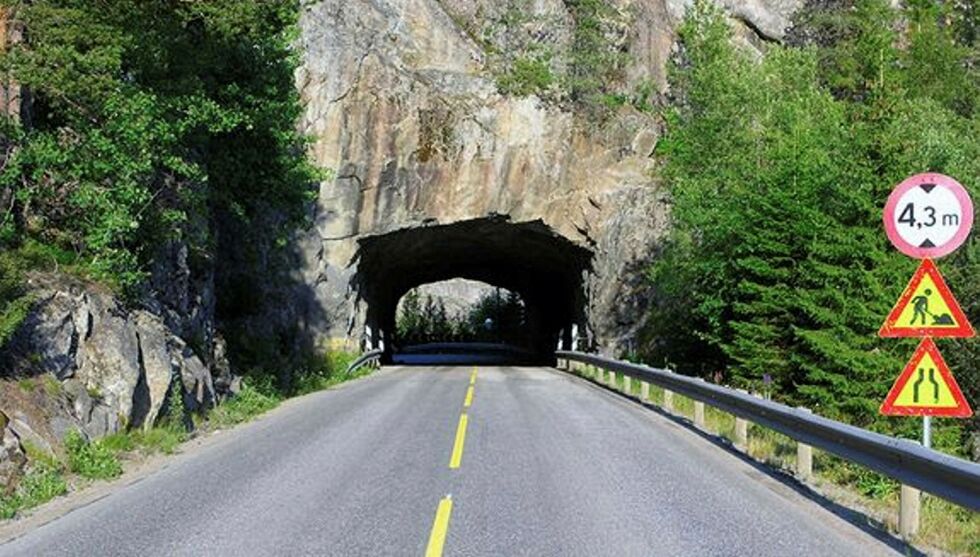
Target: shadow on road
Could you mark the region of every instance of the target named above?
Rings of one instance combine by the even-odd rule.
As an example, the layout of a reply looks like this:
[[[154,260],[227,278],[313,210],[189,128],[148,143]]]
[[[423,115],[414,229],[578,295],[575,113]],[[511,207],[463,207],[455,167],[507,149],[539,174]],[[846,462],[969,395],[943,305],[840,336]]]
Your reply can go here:
[[[390,355],[390,363],[399,365],[418,366],[449,365],[483,365],[506,366],[550,366],[555,364],[554,354],[540,354],[523,348],[505,344],[487,343],[431,343],[429,344],[409,346],[398,349]]]

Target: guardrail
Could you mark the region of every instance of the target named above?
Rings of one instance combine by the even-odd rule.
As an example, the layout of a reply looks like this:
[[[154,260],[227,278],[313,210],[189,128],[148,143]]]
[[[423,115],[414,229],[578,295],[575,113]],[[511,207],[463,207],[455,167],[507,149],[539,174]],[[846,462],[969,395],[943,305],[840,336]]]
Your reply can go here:
[[[346,373],[349,375],[366,365],[371,365],[375,367],[380,367],[380,361],[384,352],[380,348],[366,352],[353,361],[348,367]]]
[[[747,420],[786,435],[798,442],[797,474],[805,480],[812,476],[812,453],[810,447],[815,447],[900,481],[903,485],[900,518],[900,533],[907,538],[918,530],[918,492],[915,488],[938,496],[974,511],[980,511],[980,465],[926,448],[913,441],[890,437],[815,415],[804,409],[791,407],[753,396],[747,393],[708,383],[700,379],[676,374],[669,371],[578,352],[558,351],[559,368],[564,359],[569,370],[573,370],[572,362],[577,362],[596,369],[599,382],[616,387],[615,373],[624,375],[625,389],[631,393],[630,378],[641,380],[641,399],[648,399],[650,384],[664,388],[667,411],[671,409],[672,393],[677,393],[695,401],[694,424],[704,428],[704,403],[736,416],[736,446],[747,447]],[[603,382],[602,370],[609,372],[611,379]]]

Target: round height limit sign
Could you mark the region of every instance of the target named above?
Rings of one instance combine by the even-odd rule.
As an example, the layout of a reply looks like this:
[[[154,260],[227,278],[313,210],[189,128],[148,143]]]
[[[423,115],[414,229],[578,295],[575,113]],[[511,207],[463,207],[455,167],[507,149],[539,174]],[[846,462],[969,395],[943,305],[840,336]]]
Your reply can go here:
[[[921,259],[942,257],[957,249],[967,238],[973,223],[973,205],[965,188],[953,178],[938,173],[926,173],[913,176],[900,183],[891,194],[884,210],[884,223],[888,237],[895,247],[908,256]]]

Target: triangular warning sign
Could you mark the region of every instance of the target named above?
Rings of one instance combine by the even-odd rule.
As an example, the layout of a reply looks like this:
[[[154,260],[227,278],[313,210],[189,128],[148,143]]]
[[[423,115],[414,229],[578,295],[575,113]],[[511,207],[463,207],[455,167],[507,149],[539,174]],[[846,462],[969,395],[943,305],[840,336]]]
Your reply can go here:
[[[949,289],[934,263],[929,259],[924,259],[878,333],[882,337],[940,337],[969,338],[975,336],[975,331]]]
[[[928,338],[922,341],[910,361],[896,381],[880,408],[880,413],[884,415],[919,416],[969,417],[973,414],[971,409],[932,339]]]

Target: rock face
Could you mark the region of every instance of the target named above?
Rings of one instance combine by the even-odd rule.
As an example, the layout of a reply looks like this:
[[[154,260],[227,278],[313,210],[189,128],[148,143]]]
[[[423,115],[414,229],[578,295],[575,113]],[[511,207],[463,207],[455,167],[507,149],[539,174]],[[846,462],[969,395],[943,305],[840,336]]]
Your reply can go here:
[[[592,252],[591,268],[581,280],[584,299],[577,328],[604,352],[626,351],[642,323],[648,294],[641,275],[667,230],[669,214],[664,195],[653,178],[654,152],[662,124],[651,114],[625,106],[597,124],[565,104],[537,98],[501,95],[493,78],[492,57],[480,33],[505,16],[511,3],[485,0],[326,0],[307,5],[302,15],[300,44],[304,62],[296,77],[305,110],[301,128],[313,137],[312,155],[318,165],[336,170],[334,178],[321,184],[313,228],[302,238],[303,282],[315,290],[314,308],[328,317],[315,333],[321,342],[340,339],[359,340],[372,312],[357,290],[358,248],[364,238],[435,224],[443,225],[502,215],[516,223],[539,222],[558,235]],[[624,24],[616,40],[627,53],[626,78],[630,87],[651,83],[661,95],[666,89],[666,66],[674,48],[677,27],[689,2],[685,0],[618,0],[611,3]],[[724,0],[720,3],[763,40],[780,38],[800,0]],[[522,4],[544,23],[528,32],[545,36],[559,57],[572,35],[573,15],[559,0],[539,0]]]
[[[13,430],[9,427],[10,423],[10,419],[2,412],[0,412],[0,485],[9,487],[13,485],[22,468],[26,463],[26,457],[19,438]]]
[[[68,430],[74,428],[93,438],[116,432],[126,427],[149,427],[153,425],[173,384],[182,385],[185,404],[193,409],[214,403],[214,389],[208,369],[197,355],[157,315],[144,310],[126,310],[112,294],[97,287],[64,277],[35,275],[30,278],[30,288],[36,300],[33,310],[10,342],[2,355],[4,378],[18,378],[17,383],[10,379],[2,385],[2,400],[4,409],[17,409],[14,424],[22,423],[21,429],[37,432],[38,442],[56,445]],[[30,385],[34,378],[44,392],[17,396],[16,391]]]

